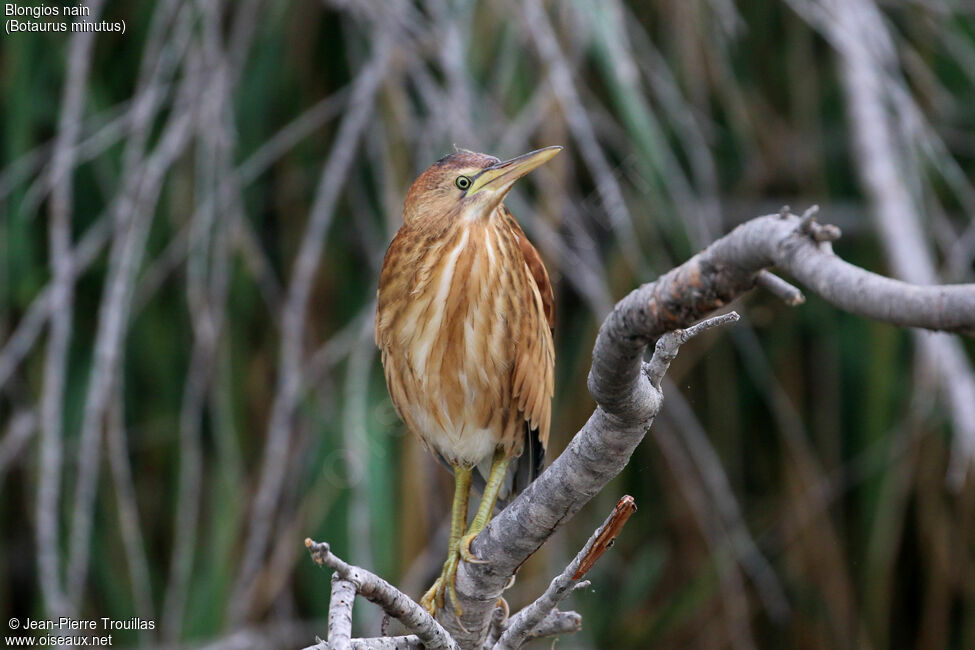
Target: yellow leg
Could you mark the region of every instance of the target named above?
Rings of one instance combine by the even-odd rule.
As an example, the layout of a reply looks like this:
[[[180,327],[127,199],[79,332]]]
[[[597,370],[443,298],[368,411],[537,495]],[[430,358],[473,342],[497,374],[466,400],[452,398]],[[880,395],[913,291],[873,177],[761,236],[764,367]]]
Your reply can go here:
[[[443,608],[445,603],[445,594],[449,593],[454,605],[455,612],[459,618],[462,613],[456,593],[454,582],[459,559],[458,545],[466,523],[469,497],[472,480],[472,469],[454,465],[455,492],[452,506],[450,535],[448,546],[447,557],[440,576],[431,588],[421,598],[420,603],[431,615],[435,614],[437,608]]]
[[[470,545],[474,539],[484,528],[491,519],[500,489],[504,481],[508,469],[509,459],[505,457],[503,450],[499,448],[495,451],[490,472],[478,510],[467,532],[460,541],[459,546],[460,558],[469,563],[484,563],[471,552]]]

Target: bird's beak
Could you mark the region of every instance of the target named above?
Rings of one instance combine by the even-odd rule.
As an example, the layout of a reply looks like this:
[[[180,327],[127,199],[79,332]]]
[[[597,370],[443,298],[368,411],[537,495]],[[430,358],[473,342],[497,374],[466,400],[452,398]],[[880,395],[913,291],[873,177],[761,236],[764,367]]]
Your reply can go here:
[[[466,194],[471,196],[483,191],[503,197],[514,183],[516,181],[552,158],[562,150],[562,146],[551,146],[527,153],[506,161],[495,164],[481,171],[474,179]]]

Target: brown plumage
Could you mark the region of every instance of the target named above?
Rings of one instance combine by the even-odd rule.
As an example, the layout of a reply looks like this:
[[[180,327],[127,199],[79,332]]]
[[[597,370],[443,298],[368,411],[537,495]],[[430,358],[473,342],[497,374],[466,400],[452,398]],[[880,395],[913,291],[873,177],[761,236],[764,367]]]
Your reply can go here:
[[[456,152],[438,161],[416,179],[405,198],[403,224],[387,251],[380,278],[375,333],[391,398],[398,414],[415,434],[454,471],[457,484],[452,522],[451,547],[442,577],[424,599],[429,609],[443,605],[444,589],[451,589],[458,557],[477,562],[468,545],[490,517],[496,499],[524,487],[539,470],[549,433],[554,379],[553,292],[542,260],[502,201],[516,180],[556,154],[560,148],[549,147],[503,163],[494,157],[470,152]],[[486,481],[480,510],[463,541],[460,534],[466,521],[467,495],[474,467]],[[509,465],[509,460],[523,456],[523,460]]]

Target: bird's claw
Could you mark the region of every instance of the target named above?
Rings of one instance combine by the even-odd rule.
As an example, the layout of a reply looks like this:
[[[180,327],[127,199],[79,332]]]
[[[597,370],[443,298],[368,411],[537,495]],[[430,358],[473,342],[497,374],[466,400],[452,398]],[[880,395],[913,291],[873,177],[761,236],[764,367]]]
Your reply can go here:
[[[420,604],[431,616],[435,616],[438,605],[437,601],[439,600],[441,608],[443,599],[441,590],[442,580],[442,575],[435,582],[420,599]]]
[[[468,563],[475,564],[484,564],[487,562],[474,554],[469,546],[477,536],[480,531],[470,533],[461,538],[459,542],[459,552],[461,559]]]
[[[455,588],[456,572],[459,561],[456,548],[448,556],[440,576],[420,600],[420,604],[430,615],[435,617],[438,609],[444,609],[446,598],[448,594],[452,602],[455,615],[459,618],[464,614]]]

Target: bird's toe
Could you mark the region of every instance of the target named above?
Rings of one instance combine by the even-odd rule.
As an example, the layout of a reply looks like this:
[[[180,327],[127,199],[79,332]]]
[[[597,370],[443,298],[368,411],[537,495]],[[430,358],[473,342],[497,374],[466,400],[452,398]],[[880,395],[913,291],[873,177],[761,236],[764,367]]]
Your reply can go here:
[[[442,582],[443,580],[441,575],[420,599],[420,604],[431,616],[435,616],[438,605],[437,601],[440,600],[440,606],[442,606]]]
[[[470,547],[471,544],[476,537],[478,533],[474,532],[462,537],[459,543],[459,550],[460,556],[465,562],[473,564],[482,564],[486,563],[485,561],[475,555],[472,551]]]

